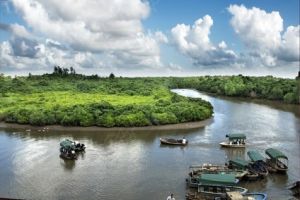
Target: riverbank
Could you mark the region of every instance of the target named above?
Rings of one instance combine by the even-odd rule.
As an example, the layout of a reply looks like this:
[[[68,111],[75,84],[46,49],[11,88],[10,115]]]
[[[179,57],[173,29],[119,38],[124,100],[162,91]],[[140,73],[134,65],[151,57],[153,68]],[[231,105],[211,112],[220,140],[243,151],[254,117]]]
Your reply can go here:
[[[8,129],[18,131],[18,130],[27,131],[38,131],[42,132],[51,131],[56,131],[60,132],[67,131],[77,131],[98,132],[105,132],[132,131],[150,131],[177,130],[183,130],[196,129],[204,127],[212,123],[214,118],[210,118],[202,121],[192,122],[180,123],[176,124],[160,125],[155,126],[133,127],[115,127],[109,128],[93,126],[89,127],[71,126],[51,125],[43,126],[21,125],[23,124],[10,123],[0,122],[0,129]]]

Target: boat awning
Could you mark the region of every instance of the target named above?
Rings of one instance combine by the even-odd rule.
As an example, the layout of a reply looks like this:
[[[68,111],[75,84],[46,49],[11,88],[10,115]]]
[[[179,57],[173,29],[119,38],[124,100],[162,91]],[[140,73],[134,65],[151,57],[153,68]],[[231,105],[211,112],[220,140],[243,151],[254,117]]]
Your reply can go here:
[[[250,159],[254,162],[260,161],[264,161],[266,159],[257,151],[248,151],[247,153]]]
[[[229,140],[242,139],[246,139],[246,135],[244,134],[228,134],[225,136],[229,138]]]
[[[248,166],[249,164],[250,163],[246,161],[239,158],[238,158],[231,160],[228,162],[237,166],[243,167],[243,168]]]
[[[280,151],[276,149],[272,148],[268,148],[270,149],[266,149],[265,152],[270,158],[275,159],[281,158],[288,159],[288,157]]]
[[[199,179],[199,183],[204,184],[235,184],[237,183],[237,179],[236,179],[234,174],[204,174],[206,173],[202,174],[201,175]]]
[[[67,139],[63,140],[61,143],[60,141],[60,146],[66,148],[71,148],[71,149],[75,148],[75,147],[72,141],[71,141]]]

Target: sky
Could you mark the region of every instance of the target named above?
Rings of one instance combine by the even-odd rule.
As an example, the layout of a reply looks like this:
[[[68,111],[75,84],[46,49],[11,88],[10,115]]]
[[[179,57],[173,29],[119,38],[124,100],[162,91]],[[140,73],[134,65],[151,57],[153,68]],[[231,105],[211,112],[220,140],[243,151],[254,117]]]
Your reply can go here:
[[[117,76],[189,76],[212,75],[232,75],[239,74],[260,76],[265,75],[295,78],[299,69],[300,56],[299,31],[299,0],[250,0],[246,1],[194,0],[86,0],[0,0],[0,73],[8,75],[19,75],[51,73],[55,64],[64,67],[73,67],[78,73],[95,74],[106,76],[112,72]]]

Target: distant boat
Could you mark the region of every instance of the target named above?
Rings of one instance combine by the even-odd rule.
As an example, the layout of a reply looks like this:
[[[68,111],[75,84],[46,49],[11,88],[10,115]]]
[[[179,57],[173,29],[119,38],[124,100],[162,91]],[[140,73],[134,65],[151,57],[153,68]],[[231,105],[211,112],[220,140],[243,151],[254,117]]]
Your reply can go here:
[[[275,170],[279,173],[286,173],[286,172],[288,169],[288,158],[285,154],[278,150],[273,148],[268,148],[270,149],[266,149],[265,152],[270,158],[271,159],[267,159],[266,162],[269,167],[274,169]]]
[[[167,138],[160,138],[160,140],[161,144],[170,145],[177,145],[184,146],[188,144],[188,140],[187,139],[185,143],[184,144],[183,139],[179,139]]]
[[[245,142],[246,140],[246,135],[244,134],[227,134],[226,136],[228,139],[228,141],[222,142],[219,144],[223,147],[242,148],[245,148],[246,144]]]
[[[66,159],[72,160],[77,159],[77,155],[76,152],[80,152],[85,150],[85,145],[77,142],[76,141],[72,141],[68,139],[64,139],[64,140],[60,142],[60,156],[61,158]]]
[[[247,153],[252,162],[250,165],[251,168],[260,175],[264,177],[266,177],[268,174],[269,173],[268,170],[267,163],[266,165],[265,158],[257,151],[248,151]]]
[[[61,149],[65,148],[66,149],[71,149],[75,151],[76,152],[84,151],[86,147],[83,143],[78,143],[80,142],[69,140],[70,139],[65,139],[61,142],[60,143]]]

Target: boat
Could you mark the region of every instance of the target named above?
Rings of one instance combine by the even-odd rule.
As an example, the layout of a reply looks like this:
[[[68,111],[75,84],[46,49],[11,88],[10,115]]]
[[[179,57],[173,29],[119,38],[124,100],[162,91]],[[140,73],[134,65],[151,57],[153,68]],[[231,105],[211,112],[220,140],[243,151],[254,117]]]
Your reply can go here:
[[[190,176],[186,179],[187,183],[190,188],[197,188],[199,184],[207,184],[224,185],[236,185],[239,181],[240,180],[236,178],[234,174],[229,174],[219,173],[215,174],[211,173],[202,173],[201,175],[197,176]]]
[[[267,194],[263,193],[249,193],[241,194],[238,192],[227,192],[227,193],[226,199],[229,200],[267,200]]]
[[[167,138],[160,138],[160,140],[161,144],[166,145],[177,145],[184,146],[188,144],[188,143],[187,139],[185,143],[184,144],[183,139],[179,139]]]
[[[221,198],[225,198],[226,196],[226,192],[231,191],[237,191],[243,194],[247,192],[247,189],[241,187],[235,186],[239,181],[233,174],[202,174],[199,178],[198,190],[198,193],[206,197],[206,198],[210,198],[214,199],[219,197]]]
[[[266,165],[265,158],[257,151],[248,151],[247,153],[252,162],[251,164],[250,162],[250,167],[257,173],[261,176],[264,177],[266,177],[268,174],[269,173],[268,170],[267,163]]]
[[[269,167],[275,170],[279,173],[286,173],[288,169],[288,158],[285,154],[278,150],[273,148],[268,148],[270,149],[266,149],[265,152],[269,157],[271,159],[267,159],[266,162]]]
[[[80,152],[85,150],[86,146],[82,143],[76,142],[78,141],[73,141],[69,139],[64,139],[60,144],[61,148],[71,149],[75,151],[76,152]]]
[[[226,136],[228,139],[228,141],[222,142],[219,144],[223,147],[242,148],[245,148],[246,145],[245,141],[246,139],[246,135],[244,134],[227,134]]]
[[[229,160],[228,167],[232,169],[236,169],[247,170],[248,173],[245,175],[245,179],[250,180],[256,180],[260,177],[258,173],[253,169],[248,161],[243,160],[239,158],[235,158],[237,159]]]
[[[294,182],[290,187],[289,185],[289,188],[292,192],[295,197],[300,197],[300,181],[298,181]]]
[[[230,192],[236,192],[242,195],[243,194],[247,193],[248,190],[245,188],[237,186],[216,185],[214,185],[198,184],[198,193],[202,194],[207,198],[215,199],[220,198],[226,198],[227,194],[225,193]]]
[[[207,164],[203,164],[203,165],[196,166],[198,165],[193,165],[189,167],[189,176],[193,177],[197,177],[203,173],[218,174],[234,174],[236,178],[240,180],[241,179],[248,173],[246,170],[234,169],[229,169],[228,166],[224,165],[217,165]]]
[[[243,195],[244,198],[245,196],[247,200],[267,200],[267,194],[263,193],[247,193]]]
[[[77,159],[77,155],[76,152],[84,151],[85,149],[85,145],[83,144],[77,143],[79,142],[74,142],[68,139],[64,139],[64,140],[60,142],[60,157],[64,159],[72,160]]]

